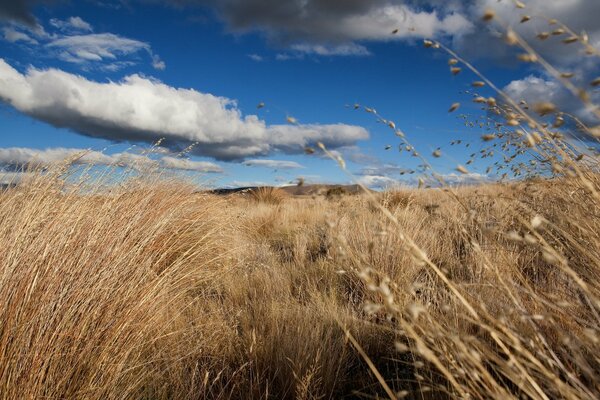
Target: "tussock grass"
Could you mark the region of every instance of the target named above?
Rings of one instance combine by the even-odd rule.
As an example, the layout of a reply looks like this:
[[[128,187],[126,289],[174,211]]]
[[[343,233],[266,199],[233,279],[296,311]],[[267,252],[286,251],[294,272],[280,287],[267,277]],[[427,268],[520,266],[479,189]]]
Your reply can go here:
[[[597,204],[569,180],[499,184],[461,188],[457,192],[467,211],[441,188],[379,195],[397,221],[396,225],[365,196],[347,196],[334,203],[324,197],[289,199],[283,203],[248,207],[255,199],[237,196],[219,197],[194,193],[193,187],[173,181],[138,179],[111,190],[59,186],[52,177],[41,176],[28,183],[0,194],[0,238],[5,250],[0,261],[2,307],[0,338],[0,394],[5,398],[333,398],[387,393],[345,334],[358,342],[392,391],[400,396],[463,397],[541,397],[592,398],[599,393],[595,378],[598,372],[597,303],[600,251],[600,219],[592,213]],[[446,284],[407,248],[403,235],[410,235],[477,312],[473,317]],[[568,261],[569,271],[542,256],[540,240],[551,242]],[[535,229],[526,225],[538,214],[546,221]],[[585,290],[572,280],[571,270],[586,284]]]
[[[278,188],[265,186],[267,187],[260,187],[249,191],[250,197],[255,201],[259,203],[276,204],[280,204],[288,197],[286,192]]]

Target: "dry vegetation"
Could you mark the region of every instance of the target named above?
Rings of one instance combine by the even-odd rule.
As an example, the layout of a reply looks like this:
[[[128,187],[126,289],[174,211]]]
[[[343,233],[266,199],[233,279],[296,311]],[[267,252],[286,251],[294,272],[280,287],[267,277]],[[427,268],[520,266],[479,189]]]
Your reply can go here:
[[[482,137],[485,142],[506,153],[504,168],[516,176],[537,175],[541,178],[457,188],[441,185],[441,189],[425,188],[350,196],[343,193],[297,198],[278,189],[264,188],[249,193],[225,196],[197,193],[193,186],[152,174],[120,181],[108,176],[65,181],[65,169],[37,174],[26,183],[0,192],[0,397],[42,399],[186,399],[471,398],[592,399],[600,397],[600,177],[595,153],[575,149],[559,131],[563,115],[549,104],[533,106],[546,118],[555,118],[554,125],[532,115],[527,104],[475,98],[504,122]],[[383,120],[427,168],[427,160],[413,149],[392,121]],[[507,37],[532,57],[536,54],[513,32]],[[461,58],[450,52],[452,73],[460,73]],[[598,128],[578,126],[592,140]],[[426,47],[444,48],[437,43],[426,41]],[[475,88],[490,82],[481,77]]]
[[[134,180],[111,192],[82,186],[64,188],[56,178],[45,176],[2,194],[0,198],[0,239],[5,250],[1,257],[0,392],[3,398],[296,398],[305,399],[387,395],[383,382],[395,396],[413,398],[470,397],[593,398],[597,395],[599,301],[600,221],[597,204],[573,179],[461,188],[456,192],[461,202],[442,189],[382,193],[372,202],[368,195],[327,199],[233,196],[222,197],[193,193],[193,187],[159,179]],[[405,235],[413,238],[446,278],[447,282],[408,247]]]

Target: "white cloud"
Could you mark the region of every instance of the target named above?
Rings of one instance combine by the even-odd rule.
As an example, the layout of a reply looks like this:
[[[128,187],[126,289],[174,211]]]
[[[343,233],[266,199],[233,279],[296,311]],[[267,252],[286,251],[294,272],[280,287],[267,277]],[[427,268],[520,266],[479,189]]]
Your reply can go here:
[[[0,165],[6,166],[17,167],[25,165],[29,165],[35,167],[40,167],[62,162],[70,158],[74,164],[90,164],[90,163],[107,165],[115,162],[111,157],[102,153],[94,151],[87,151],[83,149],[52,148],[43,150],[28,148],[16,148],[0,148]]]
[[[359,178],[358,181],[361,184],[370,188],[377,189],[385,189],[397,186],[399,186],[399,181],[383,175],[364,175]]]
[[[160,159],[161,165],[166,168],[173,169],[192,171],[208,173],[222,173],[223,169],[218,165],[214,163],[210,162],[202,161],[193,161],[188,159],[184,159],[170,156],[165,156]]]
[[[205,1],[215,7],[233,31],[259,31],[264,33],[272,40],[281,44],[300,43],[308,50],[315,50],[314,46],[323,46],[320,51],[313,51],[312,54],[339,55],[363,55],[367,50],[355,41],[387,41],[414,38],[452,36],[460,35],[471,30],[473,26],[461,11],[466,11],[459,7],[449,7],[447,1],[443,6],[438,3],[431,8],[432,0],[422,1],[376,0],[309,0],[290,2],[275,0],[229,0],[225,2],[213,2]],[[177,4],[193,3],[199,0],[176,0]],[[339,46],[338,51],[329,50]]]
[[[353,40],[382,40],[387,41],[408,38],[431,38],[446,35],[460,35],[472,29],[473,24],[461,14],[453,13],[440,17],[436,10],[430,12],[424,11],[416,11],[405,5],[395,5],[389,4],[382,7],[375,7],[367,13],[349,16],[338,21],[331,27],[331,33],[343,38]],[[395,34],[391,33],[397,29]]]
[[[587,124],[596,124],[600,122],[596,116],[588,109],[584,105],[581,101],[572,94],[560,83],[554,80],[541,78],[531,75],[522,79],[514,80],[507,85],[504,90],[512,99],[518,102],[523,100],[530,104],[534,104],[538,102],[550,102],[556,105],[559,110],[576,116]],[[600,100],[598,93],[596,93],[591,96],[596,101]],[[591,76],[589,73],[585,75]]]
[[[51,30],[47,33],[43,26],[39,24],[33,27],[12,24],[3,28],[3,39],[8,42],[32,45],[39,51],[41,55],[57,58],[63,61],[80,65],[84,69],[96,69],[113,72],[125,67],[129,67],[139,63],[139,53],[144,53],[149,56],[153,69],[162,70],[166,69],[166,64],[158,55],[154,53],[150,44],[143,41],[128,38],[112,33],[90,33],[94,30],[91,25],[79,17],[71,17],[67,20],[51,19],[49,23]]]
[[[67,31],[73,31],[90,32],[94,30],[91,25],[76,15],[75,17],[71,17],[66,20],[62,20],[54,18],[49,21],[50,25],[60,30]]]
[[[249,166],[262,167],[274,169],[296,169],[305,168],[305,167],[296,162],[292,161],[275,160],[259,159],[254,159],[250,160],[244,161],[244,165]]]
[[[371,54],[366,47],[353,43],[334,45],[326,45],[302,43],[300,44],[291,45],[291,50],[301,55],[303,54],[325,56],[366,56]]]
[[[40,149],[13,147],[11,148],[0,148],[0,166],[14,171],[25,166],[36,168],[45,168],[62,163],[68,163],[72,165],[90,165],[121,166],[135,169],[156,166],[168,169],[192,171],[208,173],[222,173],[223,169],[215,163],[200,161],[196,161],[168,156],[154,159],[144,155],[127,152],[108,154],[87,149],[65,148],[54,148]]]
[[[56,49],[63,60],[71,62],[98,61],[107,60],[115,60],[118,56],[134,54],[142,50],[150,51],[150,44],[135,40],[121,37],[111,33],[76,35],[58,38],[48,43],[46,47]]]
[[[3,33],[3,38],[7,41],[13,43],[19,42],[23,42],[31,44],[38,44],[38,41],[23,32],[19,31],[12,27],[5,27],[2,29]]]
[[[160,59],[161,58],[157,55],[151,53],[152,59],[152,65],[154,69],[160,70],[164,70],[166,69],[166,65],[164,61]]]
[[[232,189],[241,188],[252,187],[256,187],[273,186],[275,185],[262,181],[239,181],[235,180],[224,186],[226,187],[224,188]]]
[[[274,151],[283,151],[289,153],[300,153],[306,146],[321,142],[333,149],[354,144],[369,137],[368,132],[363,127],[341,124],[317,125],[267,125],[255,115],[243,116],[235,101],[190,89],[175,88],[154,80],[131,74],[118,82],[100,83],[56,69],[40,70],[31,68],[23,75],[0,58],[0,98],[21,112],[59,127],[64,127],[88,136],[105,138],[111,140],[153,143],[165,137],[164,145],[176,149],[197,143],[193,150],[195,154],[210,156],[221,159],[236,159],[268,154]]]
[[[453,172],[453,173],[444,174],[438,175],[447,185],[470,185],[483,183],[488,182],[491,180],[489,176],[483,174],[472,172],[465,174],[458,174]],[[427,181],[434,186],[439,186],[439,181],[432,178]]]
[[[261,56],[257,54],[249,54],[248,57],[252,60],[256,62],[260,62],[264,61],[264,57]]]

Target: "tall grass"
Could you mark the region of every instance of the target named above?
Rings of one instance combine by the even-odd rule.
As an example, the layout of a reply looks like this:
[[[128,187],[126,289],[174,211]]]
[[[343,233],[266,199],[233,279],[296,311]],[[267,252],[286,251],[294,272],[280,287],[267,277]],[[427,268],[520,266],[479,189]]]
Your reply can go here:
[[[600,251],[600,219],[591,211],[598,207],[579,185],[567,180],[458,188],[458,198],[472,210],[467,212],[440,188],[378,196],[395,219],[394,223],[365,196],[346,196],[333,203],[325,198],[290,198],[276,206],[236,196],[221,198],[196,193],[185,184],[157,179],[133,180],[119,188],[93,190],[61,186],[57,180],[43,176],[0,195],[0,239],[3,243],[1,288],[0,391],[3,398],[328,398],[387,394],[353,341],[357,342],[393,394],[401,396],[465,397],[593,398],[598,395],[598,287]],[[445,275],[462,299],[406,246],[404,235],[410,235]],[[568,262],[568,269],[543,253],[543,241],[552,244]],[[544,218],[540,226],[524,228],[536,215]],[[463,300],[476,312],[470,313]]]

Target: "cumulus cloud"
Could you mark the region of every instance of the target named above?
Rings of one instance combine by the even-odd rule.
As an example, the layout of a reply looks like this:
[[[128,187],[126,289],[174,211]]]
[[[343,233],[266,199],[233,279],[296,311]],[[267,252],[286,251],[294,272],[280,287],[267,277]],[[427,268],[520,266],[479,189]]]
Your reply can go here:
[[[418,37],[459,34],[470,29],[471,23],[458,13],[452,12],[442,14],[435,10],[431,11],[421,10],[398,1],[370,0],[308,0],[300,2],[284,2],[277,0],[229,0],[225,1],[204,1],[217,8],[220,14],[232,29],[238,31],[260,30],[271,38],[285,42],[296,42],[300,40],[310,42],[346,43],[357,40],[390,40],[411,37]],[[396,35],[392,36],[391,31],[398,29]]]
[[[164,137],[163,144],[174,149],[181,149],[195,143],[192,151],[196,154],[227,160],[239,159],[282,151],[288,153],[300,153],[307,145],[322,142],[331,149],[354,144],[369,137],[368,132],[362,127],[340,124],[318,125],[267,125],[255,115],[243,116],[235,101],[190,89],[175,88],[155,80],[131,74],[118,82],[100,83],[56,69],[40,70],[31,68],[25,73],[20,73],[0,58],[0,99],[27,115],[58,127],[67,128],[84,135],[118,141],[127,141],[153,143]]]
[[[488,175],[480,174],[481,173],[469,172],[471,173],[464,174],[450,173],[446,174],[438,175],[446,184],[454,186],[467,185],[473,185],[488,182],[492,179]],[[439,186],[439,182],[432,178],[428,181],[433,186]]]
[[[168,169],[192,171],[208,173],[220,173],[224,170],[215,163],[203,161],[195,161],[169,156],[164,156],[158,159],[154,159],[144,155],[127,152],[108,154],[87,149],[65,148],[55,148],[39,149],[16,147],[0,148],[0,165],[5,169],[14,171],[26,166],[37,168],[45,168],[65,162],[75,165],[90,165],[121,166],[131,168],[139,168],[153,166],[158,166]]]
[[[556,105],[559,110],[573,115],[588,125],[594,125],[600,123],[598,117],[575,96],[560,83],[554,80],[544,78],[531,75],[522,79],[514,80],[507,85],[504,90],[513,100],[518,101],[523,100],[530,104],[534,104],[538,102],[550,102]],[[592,94],[592,98],[597,104],[600,99],[600,93],[596,92]],[[589,74],[591,81],[591,75]]]
[[[358,180],[359,183],[367,187],[374,189],[385,189],[399,186],[400,182],[394,179],[387,176],[381,175],[362,175]]]
[[[395,0],[315,0],[293,1],[269,0],[137,0],[141,2],[164,3],[178,6],[187,5],[207,5],[213,7],[231,31],[238,33],[259,32],[265,35],[271,42],[288,47],[296,46],[298,51],[279,55],[279,60],[295,58],[302,54],[352,56],[369,54],[368,49],[357,41],[390,41],[429,37],[437,38],[461,35],[472,30],[473,25],[457,7],[453,8],[443,3],[434,8],[430,4],[436,0],[411,1]]]
[[[562,72],[571,72],[575,76],[570,80],[578,87],[589,88],[589,82],[600,74],[600,65],[595,57],[585,56],[584,48],[580,43],[566,44],[562,42],[569,34],[551,35],[545,40],[538,40],[537,35],[542,32],[553,32],[559,25],[550,25],[547,19],[539,17],[554,18],[565,24],[575,32],[586,32],[589,37],[589,43],[599,49],[600,45],[600,2],[596,0],[527,0],[525,9],[517,8],[512,1],[480,0],[464,2],[453,6],[478,24],[477,29],[454,40],[454,47],[463,55],[470,59],[477,58],[488,58],[511,65],[517,63],[516,54],[522,50],[517,46],[509,46],[501,39],[505,29],[497,23],[483,23],[480,18],[486,9],[493,9],[500,20],[508,24],[542,56]],[[536,64],[531,66],[530,76],[516,79],[505,86],[504,90],[515,100],[524,100],[531,104],[543,101],[551,101],[562,111],[573,114],[588,124],[596,124],[600,122],[583,105],[581,101]],[[597,103],[600,101],[600,91],[591,91],[592,100]],[[525,23],[519,23],[524,14],[532,18]]]
[[[262,159],[254,159],[250,160],[244,161],[244,165],[249,166],[270,168],[273,169],[296,169],[305,168],[300,164],[293,161],[274,160]]]

